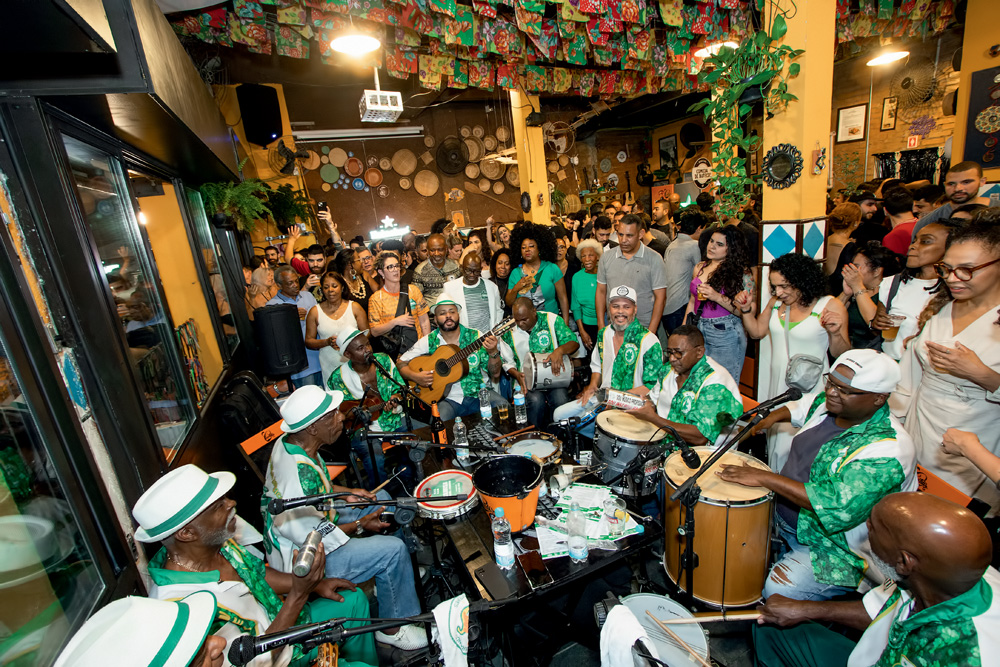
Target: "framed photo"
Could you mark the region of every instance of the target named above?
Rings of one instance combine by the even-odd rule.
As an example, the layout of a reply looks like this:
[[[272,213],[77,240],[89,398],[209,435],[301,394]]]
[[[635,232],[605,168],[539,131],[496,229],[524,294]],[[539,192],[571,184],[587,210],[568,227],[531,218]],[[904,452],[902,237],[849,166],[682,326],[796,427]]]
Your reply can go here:
[[[885,97],[883,102],[880,131],[888,131],[895,130],[898,101],[898,97]]]
[[[661,137],[659,143],[659,148],[660,170],[669,170],[678,168],[677,146],[677,134]]]
[[[840,108],[837,113],[837,127],[836,142],[841,143],[865,140],[868,114],[868,104],[864,103],[855,106]]]
[[[751,152],[749,156],[750,174],[755,175],[760,173],[760,154],[759,149],[755,151]]]

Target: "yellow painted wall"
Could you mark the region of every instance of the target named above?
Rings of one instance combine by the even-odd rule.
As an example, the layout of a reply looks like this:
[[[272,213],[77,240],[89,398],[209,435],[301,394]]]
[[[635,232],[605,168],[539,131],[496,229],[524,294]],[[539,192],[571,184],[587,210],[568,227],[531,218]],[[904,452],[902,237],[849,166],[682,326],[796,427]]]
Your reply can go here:
[[[529,194],[532,205],[530,211],[524,214],[524,219],[540,224],[551,224],[548,184],[548,173],[546,168],[544,139],[542,127],[528,127],[525,122],[526,117],[535,109],[540,109],[539,97],[527,95],[518,90],[510,90],[510,95],[514,135],[517,154],[520,190]]]
[[[195,261],[180,212],[174,188],[168,183],[163,183],[164,192],[162,196],[143,197],[138,199],[139,206],[148,221],[145,225],[174,325],[178,326],[190,319],[195,321],[201,350],[200,357],[208,385],[212,387],[223,371],[223,362],[203,290],[198,278]]]
[[[701,157],[707,157],[711,160],[711,145],[707,144],[696,148],[696,154],[686,159],[687,148],[681,144],[679,133],[681,128],[688,123],[693,123],[705,128],[705,139],[710,141],[711,137],[701,115],[673,121],[653,129],[651,136],[651,152],[650,163],[654,171],[660,168],[659,142],[661,138],[673,135],[678,135],[677,147],[679,164],[682,174],[691,171],[696,160]]]
[[[989,56],[989,48],[1000,42],[1000,3],[995,0],[969,0],[964,31],[962,66],[960,74],[951,164],[955,164],[963,160],[970,95],[971,76],[974,72],[1000,65],[1000,57]],[[1000,180],[1000,166],[984,170],[988,180],[996,181]]]
[[[240,160],[249,157],[243,168],[243,174],[248,178],[258,178],[274,188],[287,183],[298,189],[306,191],[305,183],[299,175],[286,176],[271,169],[268,160],[269,148],[263,148],[247,142],[242,121],[242,116],[237,97],[235,85],[219,86],[214,86],[216,101],[228,125],[233,128],[240,140]],[[283,88],[281,84],[265,84],[277,90],[281,121],[281,138],[289,149],[296,150]],[[259,254],[263,254],[263,248],[269,245],[280,245],[282,241],[266,241],[264,237],[282,235],[280,231],[272,222],[259,222],[251,236],[252,241]],[[303,249],[316,242],[315,237],[308,235],[300,238],[296,249]],[[325,230],[314,229],[324,240],[327,235]]]

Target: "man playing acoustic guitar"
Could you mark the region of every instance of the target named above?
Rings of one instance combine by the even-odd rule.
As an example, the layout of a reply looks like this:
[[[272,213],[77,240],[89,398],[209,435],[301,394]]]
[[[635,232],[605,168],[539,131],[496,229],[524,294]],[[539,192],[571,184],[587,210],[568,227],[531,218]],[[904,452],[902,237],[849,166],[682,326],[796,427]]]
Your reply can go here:
[[[443,294],[432,310],[438,328],[417,341],[412,348],[399,357],[398,370],[404,378],[422,387],[432,387],[436,378],[433,370],[420,371],[410,368],[409,363],[417,357],[432,354],[442,345],[453,345],[463,349],[475,343],[482,335],[479,331],[462,326],[459,321],[459,305]],[[447,421],[459,416],[465,416],[478,413],[479,408],[478,393],[483,382],[488,379],[495,382],[499,379],[502,367],[497,338],[491,335],[483,340],[481,347],[467,357],[469,371],[457,382],[452,383],[438,404],[441,419]]]

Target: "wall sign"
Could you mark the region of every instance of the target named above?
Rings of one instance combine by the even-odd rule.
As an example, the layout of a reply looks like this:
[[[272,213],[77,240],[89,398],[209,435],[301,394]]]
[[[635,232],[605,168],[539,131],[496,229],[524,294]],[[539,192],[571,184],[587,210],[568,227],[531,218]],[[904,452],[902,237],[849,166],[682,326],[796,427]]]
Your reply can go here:
[[[866,135],[867,117],[868,105],[865,103],[855,106],[842,108],[838,109],[837,120],[837,129],[836,142],[840,143],[864,140]]]
[[[692,169],[692,179],[697,186],[701,189],[707,188],[710,184],[714,175],[711,162],[706,158],[702,157],[696,161]]]

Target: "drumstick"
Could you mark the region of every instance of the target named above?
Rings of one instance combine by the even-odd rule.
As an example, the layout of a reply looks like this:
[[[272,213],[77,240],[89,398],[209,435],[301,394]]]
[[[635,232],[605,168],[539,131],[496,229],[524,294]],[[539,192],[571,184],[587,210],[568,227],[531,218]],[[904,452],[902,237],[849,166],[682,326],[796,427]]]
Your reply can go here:
[[[381,490],[402,473],[402,469],[387,479],[382,483],[372,490],[372,493],[376,493]]]
[[[762,616],[759,612],[736,612],[725,614],[713,614],[709,613],[701,615],[697,614],[691,618],[677,618],[661,621],[663,624],[670,625],[690,624],[710,622],[737,621],[756,621]]]
[[[534,425],[530,425],[526,427],[496,438],[494,438],[494,441],[498,441],[510,438],[511,437],[528,431],[535,430]]]
[[[713,667],[704,658],[671,629],[658,619],[647,609],[646,613],[655,623],[675,641],[681,645],[685,649],[704,667]]]

